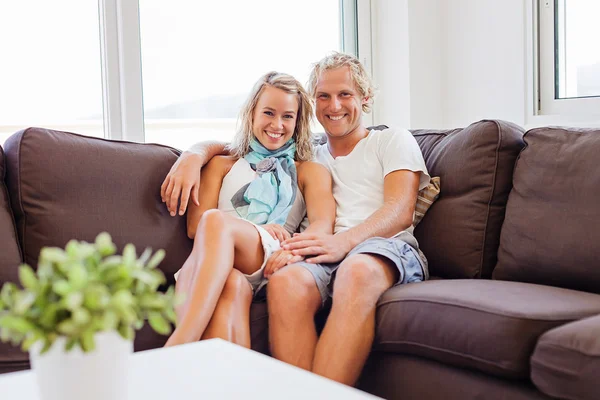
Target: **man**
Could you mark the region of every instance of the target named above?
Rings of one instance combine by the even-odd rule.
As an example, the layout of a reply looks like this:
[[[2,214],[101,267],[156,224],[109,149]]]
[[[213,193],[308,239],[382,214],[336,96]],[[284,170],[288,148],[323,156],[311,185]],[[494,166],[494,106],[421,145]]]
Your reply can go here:
[[[298,234],[283,243],[283,248],[296,256],[307,257],[304,261],[286,266],[269,276],[268,294],[269,330],[272,355],[279,359],[348,385],[355,385],[367,358],[374,338],[376,303],[384,291],[397,284],[416,282],[428,279],[427,264],[412,233],[412,223],[418,191],[428,185],[429,178],[419,147],[409,131],[387,129],[380,132],[366,130],[361,112],[370,112],[374,91],[366,70],[354,56],[334,52],[313,66],[308,89],[315,100],[316,116],[327,134],[327,143],[316,148],[316,160],[326,166],[332,174],[334,195],[337,206],[335,235]],[[191,191],[192,201],[197,201],[198,171],[210,156],[224,151],[220,144],[205,144],[196,149],[196,153],[185,153],[166,178],[161,191],[162,196],[173,216],[181,194],[180,215],[184,212]],[[321,336],[317,337],[313,318],[328,297],[332,296],[332,309]],[[335,272],[332,292],[330,282]]]

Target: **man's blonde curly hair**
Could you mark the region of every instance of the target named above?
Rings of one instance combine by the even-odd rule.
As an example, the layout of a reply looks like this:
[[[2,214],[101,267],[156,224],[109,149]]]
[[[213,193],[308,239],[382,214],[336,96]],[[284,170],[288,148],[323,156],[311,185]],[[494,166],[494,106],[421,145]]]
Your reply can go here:
[[[254,113],[260,96],[266,86],[269,86],[280,89],[287,93],[296,95],[298,102],[298,109],[294,133],[294,137],[296,145],[296,161],[305,161],[312,160],[313,154],[312,136],[310,125],[313,114],[313,107],[311,98],[301,84],[293,76],[286,74],[273,71],[264,75],[256,82],[240,112],[237,132],[232,142],[228,147],[230,154],[239,158],[243,157],[250,152],[250,143],[254,136],[253,131]]]
[[[368,100],[362,106],[363,112],[368,113],[371,111],[375,93],[375,88],[367,72],[364,67],[357,58],[352,55],[338,52],[334,52],[314,64],[308,82],[308,90],[312,97],[316,98],[316,87],[318,79],[323,71],[340,68],[345,66],[349,67],[353,81],[360,95]]]

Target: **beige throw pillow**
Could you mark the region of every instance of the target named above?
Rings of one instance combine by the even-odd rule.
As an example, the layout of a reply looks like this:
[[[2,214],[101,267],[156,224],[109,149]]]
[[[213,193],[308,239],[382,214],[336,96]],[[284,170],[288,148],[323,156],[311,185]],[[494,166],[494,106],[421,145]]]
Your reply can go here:
[[[413,224],[415,226],[419,223],[427,211],[431,206],[435,200],[439,197],[440,191],[440,177],[433,177],[430,181],[429,185],[420,191],[419,191],[415,209]]]

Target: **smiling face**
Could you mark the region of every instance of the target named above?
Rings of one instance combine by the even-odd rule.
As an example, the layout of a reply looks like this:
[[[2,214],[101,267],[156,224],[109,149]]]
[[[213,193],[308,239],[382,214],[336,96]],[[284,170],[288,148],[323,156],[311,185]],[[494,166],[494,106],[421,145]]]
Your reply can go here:
[[[316,104],[316,117],[325,130],[328,135],[333,138],[344,137],[352,134],[358,131],[364,130],[362,123],[362,105],[366,103],[367,99],[362,96],[358,90],[352,78],[351,70],[348,66],[338,68],[323,70],[317,80],[315,88]]]
[[[252,131],[257,140],[266,148],[270,150],[276,150],[282,147],[294,134],[299,105],[297,95],[282,90],[268,85],[264,87],[256,105],[253,115],[253,120]]]

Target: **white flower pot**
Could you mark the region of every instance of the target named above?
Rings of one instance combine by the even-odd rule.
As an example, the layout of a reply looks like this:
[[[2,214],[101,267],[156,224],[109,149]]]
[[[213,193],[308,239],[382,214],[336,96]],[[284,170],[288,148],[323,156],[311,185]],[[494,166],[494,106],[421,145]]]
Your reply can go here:
[[[39,355],[42,345],[39,341],[30,348],[30,357],[32,368],[35,373],[42,400],[126,400],[128,396],[128,368],[130,357],[133,351],[133,342],[123,339],[117,332],[102,332],[95,335],[96,349],[89,353],[84,353],[78,345],[68,352],[64,351],[66,338],[58,338],[47,353]]]

